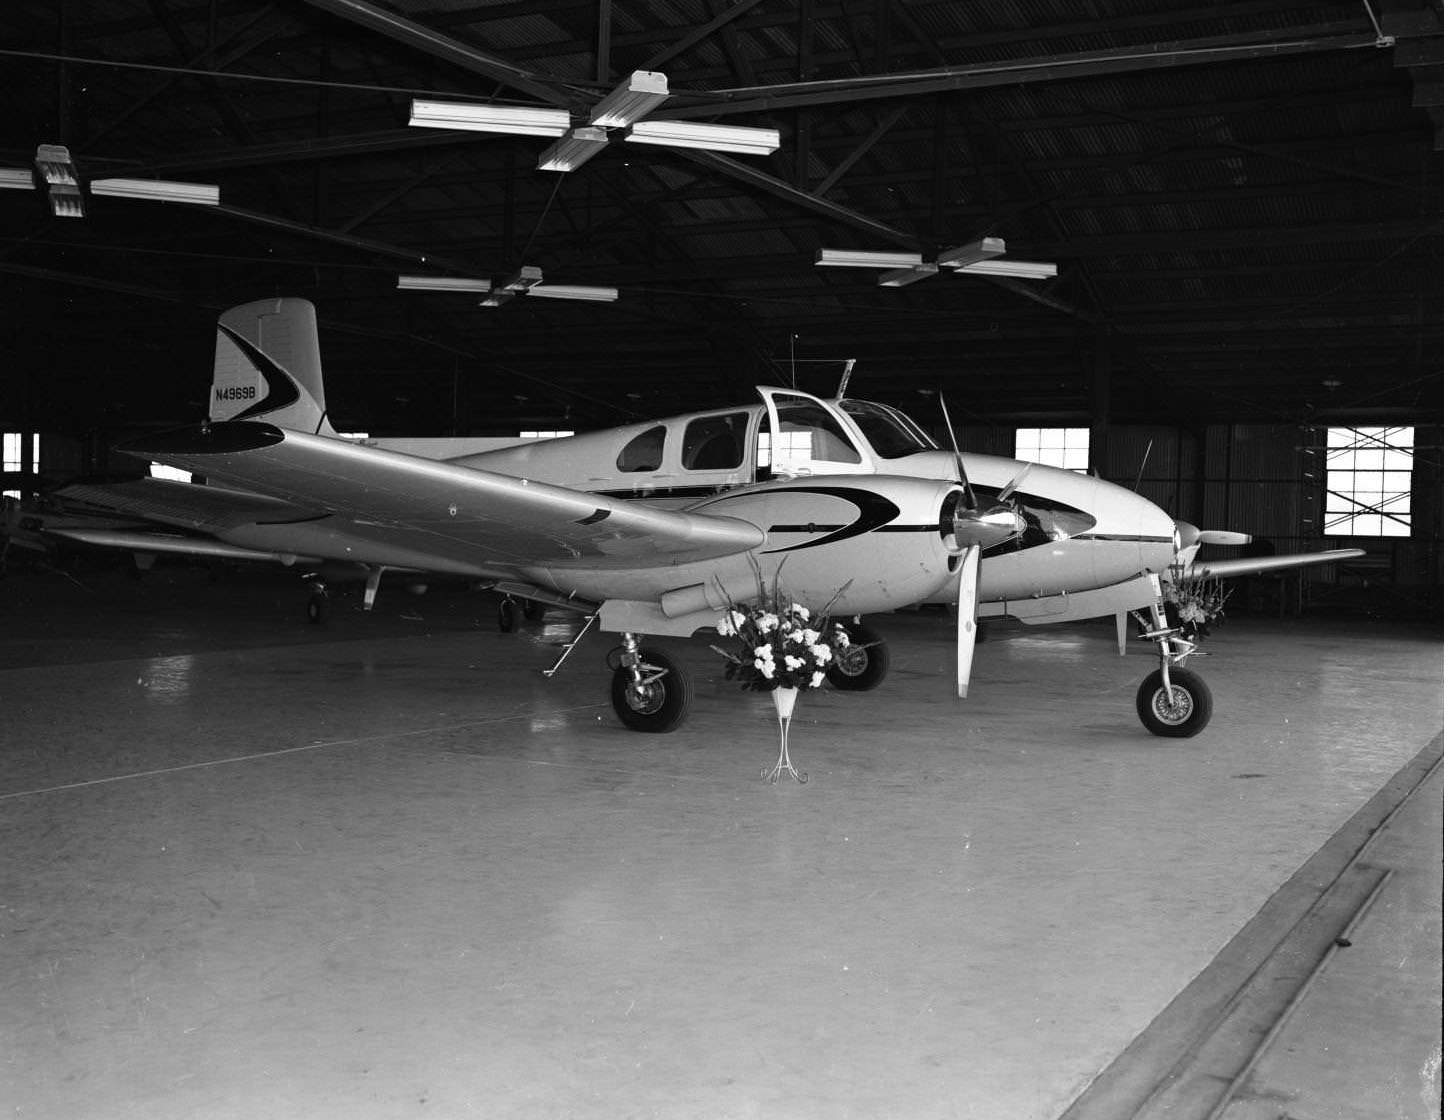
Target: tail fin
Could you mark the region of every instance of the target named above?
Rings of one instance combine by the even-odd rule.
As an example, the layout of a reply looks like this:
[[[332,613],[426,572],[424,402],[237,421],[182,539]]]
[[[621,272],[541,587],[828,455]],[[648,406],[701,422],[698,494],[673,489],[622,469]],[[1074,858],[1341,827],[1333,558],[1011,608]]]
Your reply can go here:
[[[326,415],[325,395],[314,306],[307,300],[292,298],[276,298],[246,304],[226,311],[219,317],[209,415],[212,421],[264,418],[279,427],[323,435],[336,435]]]

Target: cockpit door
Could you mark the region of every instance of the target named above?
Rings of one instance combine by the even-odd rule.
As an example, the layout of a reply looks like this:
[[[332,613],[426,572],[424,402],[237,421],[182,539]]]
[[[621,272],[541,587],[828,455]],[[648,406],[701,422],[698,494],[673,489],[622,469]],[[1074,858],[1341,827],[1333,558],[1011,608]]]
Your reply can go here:
[[[758,452],[758,477],[800,477],[820,475],[877,473],[877,461],[861,432],[851,418],[826,401],[796,390],[771,387],[758,387],[766,406],[766,422],[759,433]]]

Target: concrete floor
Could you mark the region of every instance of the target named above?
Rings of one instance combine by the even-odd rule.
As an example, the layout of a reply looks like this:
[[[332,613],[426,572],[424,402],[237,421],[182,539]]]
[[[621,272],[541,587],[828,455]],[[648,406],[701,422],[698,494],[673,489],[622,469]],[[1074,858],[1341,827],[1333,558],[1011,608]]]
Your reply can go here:
[[[485,596],[385,593],[373,616],[339,608],[326,628],[305,625],[299,588],[266,574],[212,584],[196,570],[165,569],[143,581],[14,573],[0,590],[0,1114],[60,1120],[464,1117],[1052,1120],[1063,1112],[1382,786],[1436,741],[1444,724],[1444,647],[1436,630],[1354,620],[1230,618],[1195,663],[1216,694],[1214,723],[1192,741],[1149,737],[1133,715],[1133,692],[1153,663],[1149,646],[1120,659],[1108,625],[999,630],[979,649],[971,699],[948,698],[952,633],[944,616],[908,613],[877,620],[893,640],[893,675],[876,693],[804,693],[790,741],[808,784],[760,782],[777,749],[769,700],[727,685],[706,642],[669,643],[696,674],[695,710],[678,733],[647,737],[623,731],[606,702],[605,636],[590,636],[555,680],[540,676],[568,632],[559,619],[503,636]],[[1399,1088],[1385,1116],[1438,1117],[1438,944],[1408,965],[1427,1021],[1395,1025],[1356,1059]],[[1438,831],[1416,854],[1418,924],[1437,911]],[[1326,1059],[1347,1063],[1354,1026],[1343,1024]]]

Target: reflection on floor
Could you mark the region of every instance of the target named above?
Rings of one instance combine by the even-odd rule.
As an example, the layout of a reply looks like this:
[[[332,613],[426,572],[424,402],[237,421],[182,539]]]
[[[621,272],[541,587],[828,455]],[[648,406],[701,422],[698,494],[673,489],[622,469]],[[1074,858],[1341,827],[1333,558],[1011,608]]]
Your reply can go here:
[[[373,616],[339,608],[325,627],[307,627],[296,587],[259,575],[215,585],[182,568],[139,583],[18,575],[0,584],[0,841],[0,1097],[18,1117],[84,1118],[709,1117],[1049,1120],[1060,1115],[1205,970],[1290,878],[1440,733],[1444,651],[1435,632],[1313,619],[1242,618],[1219,629],[1197,667],[1215,691],[1214,724],[1195,740],[1153,739],[1136,721],[1133,692],[1152,664],[1149,649],[1117,657],[1111,623],[1044,630],[998,625],[979,650],[970,700],[949,699],[952,635],[947,616],[909,612],[873,621],[893,638],[893,674],[875,693],[804,693],[790,743],[809,784],[759,782],[777,747],[768,700],[727,684],[705,640],[670,644],[696,676],[695,709],[674,735],[624,732],[606,702],[608,636],[589,636],[555,680],[542,678],[571,623],[552,616],[513,635],[496,633],[493,600],[457,592],[383,598]],[[1375,1083],[1398,1086],[1382,1116],[1420,1118],[1438,1079],[1438,1004],[1422,999],[1426,1027],[1379,1018],[1385,1044],[1359,1048]],[[1374,913],[1380,930],[1437,919],[1437,829],[1403,861],[1421,878]],[[1350,967],[1388,964],[1438,994],[1438,951],[1400,963],[1393,933],[1369,950],[1367,922],[1355,932]],[[1345,1069],[1359,1031],[1351,1018],[1331,1032],[1328,1014],[1303,1016],[1298,1052]],[[1272,1066],[1257,1072],[1285,1116],[1298,1072]],[[1331,1117],[1327,1095],[1296,1115]]]

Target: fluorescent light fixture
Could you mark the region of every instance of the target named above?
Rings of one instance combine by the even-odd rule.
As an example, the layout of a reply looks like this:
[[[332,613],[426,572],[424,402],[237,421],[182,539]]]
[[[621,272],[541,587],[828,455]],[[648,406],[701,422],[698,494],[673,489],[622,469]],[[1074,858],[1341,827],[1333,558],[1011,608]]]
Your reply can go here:
[[[629,141],[667,146],[704,149],[762,155],[775,151],[780,146],[780,132],[775,129],[715,125],[678,121],[641,121],[629,127],[625,138]]]
[[[1057,275],[1057,265],[1053,263],[1006,260],[984,260],[962,267],[958,271],[968,274],[1029,279],[1046,279]]]
[[[524,266],[500,286],[505,290],[512,292],[525,291],[542,282],[543,278],[542,270],[536,266]]]
[[[49,199],[53,215],[59,217],[67,217],[84,218],[84,206],[79,187],[67,184],[54,184],[49,187]]]
[[[617,300],[619,293],[617,288],[574,285],[537,284],[527,289],[527,294],[532,297],[609,302]]]
[[[0,189],[22,189],[33,190],[35,186],[34,175],[30,170],[23,168],[0,168]]]
[[[177,202],[204,205],[218,205],[220,200],[220,189],[216,185],[170,181],[109,178],[92,180],[89,185],[90,194],[147,200]]]
[[[413,99],[409,124],[413,126],[559,137],[566,133],[572,124],[567,110],[436,101]]]
[[[667,79],[664,73],[638,70],[632,73],[627,81],[605,97],[590,111],[589,124],[604,128],[627,127],[638,121],[669,96]]]
[[[46,183],[52,186],[59,185],[78,186],[78,177],[67,147],[60,145],[42,144],[37,147],[36,164]]]
[[[405,290],[460,292],[489,292],[493,286],[489,280],[476,279],[406,275],[398,275],[396,288]]]
[[[987,237],[947,251],[939,255],[936,262],[939,266],[949,268],[961,268],[968,265],[1002,255],[1006,250],[1005,242],[1002,238]]]
[[[925,263],[919,265],[894,270],[884,273],[878,280],[879,286],[892,287],[902,287],[936,274],[938,270],[938,265]]]
[[[604,148],[608,142],[606,131],[599,127],[580,127],[570,131],[567,135],[556,141],[542,153],[537,166],[539,170],[569,172],[581,166]]]
[[[923,263],[921,254],[915,253],[825,249],[819,249],[814,263],[819,266],[828,266],[901,269],[920,267]]]

